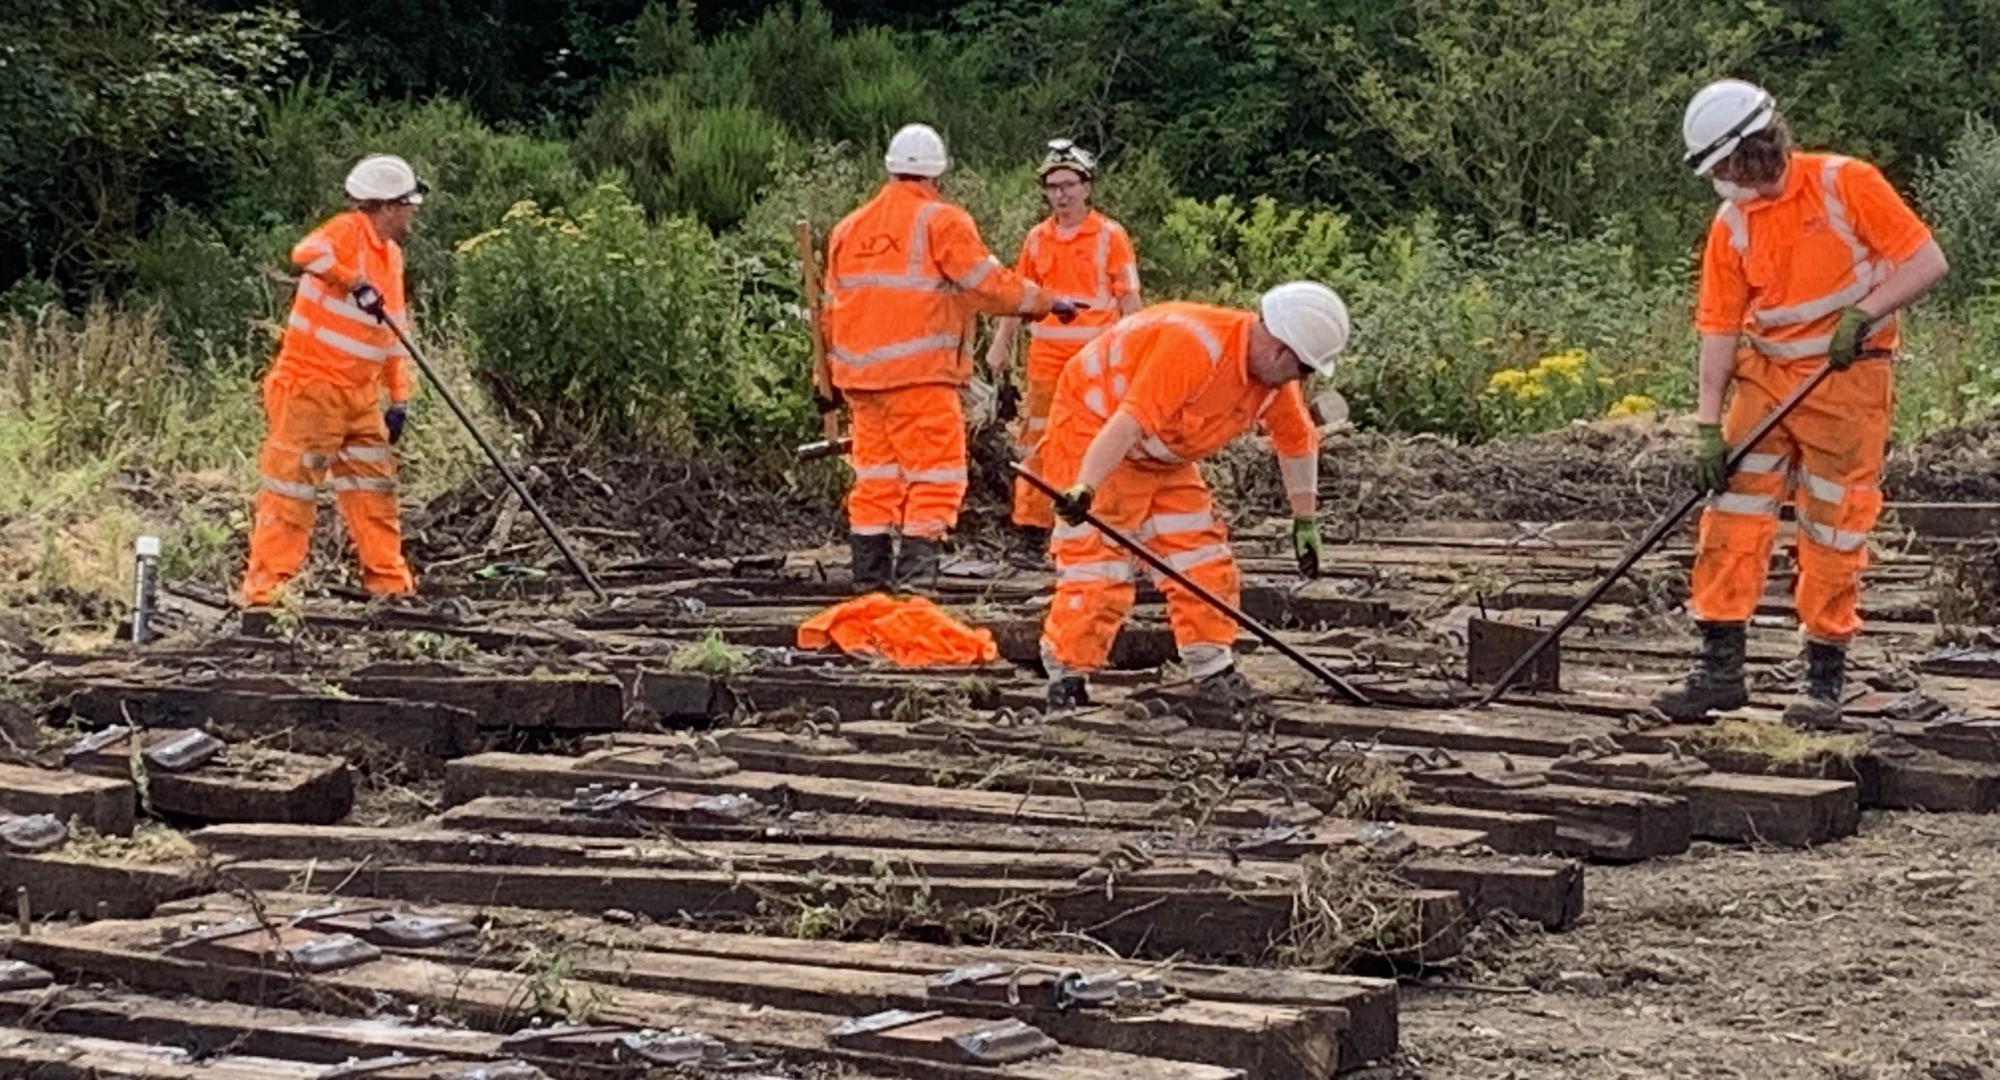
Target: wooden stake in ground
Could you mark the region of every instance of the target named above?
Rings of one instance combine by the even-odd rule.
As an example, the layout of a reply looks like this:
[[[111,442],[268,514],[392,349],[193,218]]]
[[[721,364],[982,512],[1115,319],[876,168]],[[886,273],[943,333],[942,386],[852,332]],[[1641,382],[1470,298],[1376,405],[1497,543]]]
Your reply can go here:
[[[812,375],[815,397],[821,409],[822,429],[825,442],[832,443],[839,439],[840,429],[836,392],[825,350],[825,341],[820,322],[821,301],[819,272],[811,223],[803,218],[795,221],[793,227],[802,281],[802,295],[806,310],[811,339]]]

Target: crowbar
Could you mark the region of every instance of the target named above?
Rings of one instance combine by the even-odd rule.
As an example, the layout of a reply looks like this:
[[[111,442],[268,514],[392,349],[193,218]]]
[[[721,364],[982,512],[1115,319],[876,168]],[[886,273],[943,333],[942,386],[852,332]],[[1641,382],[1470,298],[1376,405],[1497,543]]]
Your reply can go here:
[[[1689,513],[1711,494],[1698,486],[1671,508],[1624,554],[1613,568],[1505,671],[1493,686],[1473,707],[1483,708],[1498,700],[1533,662],[1610,589],[1634,564],[1654,547]],[[1835,370],[1830,363],[1819,368],[1773,409],[1725,459],[1723,475],[1726,479],[1767,435],[1807,396]],[[1862,329],[1860,336],[1863,340],[1874,328],[1872,324]],[[1882,350],[1869,350],[1861,355],[1886,355]]]
[[[1261,641],[1270,646],[1337,691],[1355,705],[1371,706],[1374,702],[1358,688],[1280,638],[1276,633],[1172,566],[1135,539],[1105,522],[1093,513],[1086,511],[1081,516],[1083,523],[1090,525],[1160,574],[1175,582],[1218,611],[1228,616]],[[1060,500],[1062,493],[1047,481],[1019,463],[1010,465],[1016,475],[1051,498]]]
[[[801,461],[814,461],[847,453],[852,449],[852,437],[840,437],[820,440],[803,444],[795,448],[795,459]]]
[[[608,603],[608,595],[571,546],[563,533],[526,489],[497,451],[474,424],[452,391],[438,376],[419,349],[398,323],[384,312],[376,311],[374,317],[390,328],[421,372],[437,390],[449,408],[550,538],[571,567],[583,580],[599,603]]]

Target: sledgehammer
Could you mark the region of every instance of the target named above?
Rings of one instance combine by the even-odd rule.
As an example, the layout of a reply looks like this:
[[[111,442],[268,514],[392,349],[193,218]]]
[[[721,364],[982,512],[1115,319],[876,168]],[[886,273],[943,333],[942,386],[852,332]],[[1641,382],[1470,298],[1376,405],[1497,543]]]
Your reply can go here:
[[[1237,607],[1193,580],[1151,551],[1133,537],[1111,526],[1088,510],[1081,514],[1083,521],[1142,561],[1155,571],[1183,587],[1216,610],[1226,615],[1261,641],[1270,646],[1331,687],[1355,705],[1373,705],[1372,699],[1346,680],[1281,639],[1275,632],[1254,619]],[[1016,462],[1011,466],[1016,475],[1051,498],[1060,499],[1062,492],[1038,475]]]

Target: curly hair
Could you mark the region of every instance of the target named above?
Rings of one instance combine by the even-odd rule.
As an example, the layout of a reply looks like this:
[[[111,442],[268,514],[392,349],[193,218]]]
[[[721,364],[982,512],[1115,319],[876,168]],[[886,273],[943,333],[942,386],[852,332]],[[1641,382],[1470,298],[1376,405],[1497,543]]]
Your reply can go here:
[[[1743,137],[1738,146],[1712,170],[1714,175],[1723,180],[1753,186],[1774,184],[1784,175],[1793,147],[1792,135],[1782,115],[1774,114],[1769,124],[1761,130]]]

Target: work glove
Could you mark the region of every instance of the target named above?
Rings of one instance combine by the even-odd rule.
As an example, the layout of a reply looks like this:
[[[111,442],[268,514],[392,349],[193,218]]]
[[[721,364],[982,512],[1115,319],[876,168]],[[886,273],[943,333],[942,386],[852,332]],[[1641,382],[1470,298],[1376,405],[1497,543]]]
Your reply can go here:
[[[1864,330],[1872,318],[1859,307],[1848,307],[1841,314],[1833,334],[1828,356],[1829,365],[1836,370],[1846,370],[1860,354]]]
[[[1721,425],[1717,423],[1704,423],[1698,425],[1697,439],[1693,457],[1694,479],[1700,489],[1710,491],[1722,491],[1726,483],[1725,464],[1731,448],[1722,435]]]
[[[393,403],[385,410],[384,421],[388,431],[389,440],[392,445],[398,443],[402,436],[407,418],[407,407],[401,403]]]
[[[830,388],[823,394],[816,388],[813,394],[813,399],[816,410],[822,416],[836,411],[842,407],[843,401],[841,393],[838,388]]]
[[[1085,524],[1084,517],[1091,509],[1095,491],[1090,485],[1078,483],[1065,490],[1053,500],[1053,507],[1057,515],[1071,525]]]
[[[382,295],[378,289],[365,280],[356,284],[350,294],[352,301],[364,311],[380,320],[386,321],[386,312]]]
[[[1002,423],[1009,423],[1018,417],[1021,398],[1020,390],[1010,382],[1000,384],[996,405],[996,419]]]
[[[1051,301],[1049,312],[1062,324],[1070,324],[1075,320],[1080,312],[1088,309],[1091,306],[1087,303],[1060,298]]]
[[[1323,555],[1323,539],[1315,517],[1306,516],[1294,518],[1292,534],[1295,553],[1301,574],[1308,578],[1320,577]]]

